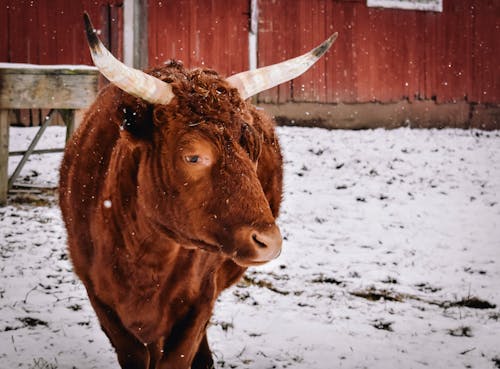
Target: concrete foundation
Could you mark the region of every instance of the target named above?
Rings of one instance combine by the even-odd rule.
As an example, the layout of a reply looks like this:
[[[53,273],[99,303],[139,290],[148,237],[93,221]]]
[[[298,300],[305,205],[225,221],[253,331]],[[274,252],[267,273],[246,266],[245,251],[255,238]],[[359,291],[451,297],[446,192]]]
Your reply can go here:
[[[447,104],[438,104],[433,101],[402,101],[394,103],[327,104],[311,103],[257,104],[269,114],[274,117],[279,125],[298,126],[311,126],[332,129],[356,129],[409,127],[414,128],[475,128],[489,130],[500,129],[500,104],[476,104],[463,101]]]

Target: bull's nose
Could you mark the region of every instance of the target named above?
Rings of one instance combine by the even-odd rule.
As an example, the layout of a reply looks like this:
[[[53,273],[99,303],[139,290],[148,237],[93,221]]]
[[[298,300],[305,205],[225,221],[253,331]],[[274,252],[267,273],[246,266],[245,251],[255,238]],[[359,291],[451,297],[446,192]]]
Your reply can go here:
[[[280,231],[278,227],[275,226],[265,231],[256,231],[252,232],[252,239],[255,245],[263,252],[270,252],[270,255],[272,255],[272,252],[277,252],[281,250],[282,241],[282,237]],[[280,254],[277,254],[273,257],[276,257]]]
[[[247,259],[247,262],[259,264],[275,259],[281,254],[282,238],[279,228],[273,224],[268,226],[257,229],[255,228],[245,227],[239,230],[240,247],[243,246],[243,248],[239,248],[238,252],[238,256]]]

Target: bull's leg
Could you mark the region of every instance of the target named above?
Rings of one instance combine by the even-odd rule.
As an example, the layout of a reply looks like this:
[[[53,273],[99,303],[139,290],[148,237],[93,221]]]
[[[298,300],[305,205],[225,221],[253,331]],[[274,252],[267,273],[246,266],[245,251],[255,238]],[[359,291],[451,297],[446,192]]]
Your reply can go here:
[[[156,369],[159,362],[162,356],[163,352],[163,346],[164,342],[163,338],[159,340],[148,345],[147,347],[149,351],[150,358],[149,369]]]
[[[206,339],[206,326],[209,320],[211,312],[210,306],[203,309],[199,309],[195,308],[181,320],[175,324],[169,336],[165,341],[164,348],[164,353],[158,365],[158,369],[173,369],[208,368],[201,365],[210,365],[208,357],[210,351]],[[194,361],[198,355],[198,360],[196,365]]]
[[[120,365],[122,369],[149,369],[149,353],[147,348],[134,336],[124,328],[119,318],[113,310],[102,302],[93,294],[89,292],[89,297],[93,307],[97,315],[102,328],[111,342],[116,351]]]
[[[206,332],[201,342],[192,364],[191,369],[214,369],[214,364],[211,351],[208,342]]]

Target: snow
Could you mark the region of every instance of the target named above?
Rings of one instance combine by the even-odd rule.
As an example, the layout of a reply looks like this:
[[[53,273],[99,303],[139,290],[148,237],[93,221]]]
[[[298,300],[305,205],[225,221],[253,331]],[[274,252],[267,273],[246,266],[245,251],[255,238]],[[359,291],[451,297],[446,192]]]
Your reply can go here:
[[[75,71],[83,70],[88,71],[99,71],[95,66],[82,65],[68,64],[46,65],[33,64],[19,63],[12,63],[0,62],[0,69],[34,69],[45,70],[49,69],[50,70],[57,69]]]
[[[409,130],[326,131],[321,129],[281,127],[279,131],[285,157],[285,197],[279,221],[285,240],[283,253],[277,260],[259,268],[250,268],[243,280],[223,294],[217,304],[209,331],[209,339],[219,368],[265,369],[270,368],[324,369],[331,368],[492,368],[500,366],[500,190],[500,132],[453,130]],[[0,209],[0,368],[118,368],[113,350],[102,331],[86,298],[84,287],[74,276],[65,248],[65,232],[54,195],[49,192],[39,196],[23,195],[11,196],[10,205]],[[33,156],[20,176],[20,181],[52,187],[57,186],[57,174],[61,153]],[[63,127],[49,127],[39,147],[62,147],[65,134]],[[35,129],[11,128],[11,150],[24,149]],[[19,156],[10,159],[11,173]]]

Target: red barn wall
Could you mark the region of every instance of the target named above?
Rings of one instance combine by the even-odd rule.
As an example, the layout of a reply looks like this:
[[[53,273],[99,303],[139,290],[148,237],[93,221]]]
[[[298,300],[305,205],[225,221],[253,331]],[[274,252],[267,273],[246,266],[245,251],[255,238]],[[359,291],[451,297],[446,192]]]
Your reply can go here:
[[[285,105],[289,103],[351,104],[382,103],[409,103],[413,109],[420,101],[437,105],[456,104],[459,116],[447,116],[447,122],[461,120],[464,127],[476,115],[478,120],[489,119],[495,123],[489,126],[500,128],[500,19],[500,0],[443,0],[443,13],[392,9],[368,8],[365,0],[257,0],[259,10],[257,58],[258,66],[268,65],[296,56],[313,48],[335,31],[339,31],[339,37],[330,51],[303,76],[258,95],[258,102]],[[120,60],[123,54],[123,0],[0,0],[0,62],[17,62],[41,64],[92,64],[83,32],[82,12],[88,10],[104,42]],[[149,0],[144,2],[147,6],[148,57],[150,66],[160,64],[169,59],[181,59],[188,68],[204,66],[215,69],[223,75],[229,75],[249,69],[249,46],[250,0],[184,0],[168,1]],[[492,118],[483,118],[476,114],[487,109]],[[398,116],[393,122],[400,122],[414,118]],[[426,104],[417,114],[428,111],[433,106]],[[352,114],[346,109],[346,128]]]
[[[83,64],[92,65],[91,59],[86,42],[83,29],[83,12],[87,11],[91,17],[96,28],[101,32],[100,36],[104,43],[120,58],[123,53],[123,21],[122,0],[0,0],[0,62],[43,64]]]
[[[259,0],[260,19],[258,49],[259,66],[271,64],[306,51],[323,41],[334,31],[339,31],[339,36],[331,51],[308,72],[296,80],[260,95],[260,99],[265,102],[314,101],[329,103],[380,102],[391,102],[403,100],[430,99],[442,103],[463,100],[480,103],[500,103],[500,41],[500,0],[482,0],[444,1],[443,13],[391,9],[367,8],[365,0],[298,0],[291,2],[287,0]]]
[[[443,13],[389,9],[367,8],[365,0],[259,0],[258,66],[268,65],[307,51],[324,40],[334,31],[339,31],[339,37],[331,51],[304,75],[293,81],[261,94],[259,100],[265,102],[321,102],[325,103],[384,102],[423,100],[434,100],[441,103],[467,100],[476,103],[500,103],[500,17],[500,0],[466,0],[444,1]],[[92,64],[83,33],[82,12],[89,12],[104,41],[120,59],[123,54],[123,0],[0,0],[0,61],[42,64]],[[249,0],[232,0],[230,6],[223,0],[190,0],[162,1],[150,0],[148,4],[149,64],[154,65],[172,58],[183,60],[188,67],[207,66],[227,75],[248,69],[248,31],[250,12]]]
[[[229,1],[211,0],[204,1],[196,0],[158,1],[150,0],[148,6],[149,17],[148,24],[149,54],[148,59],[150,65],[160,64],[169,59],[175,59],[182,60],[185,65],[190,68],[205,66],[216,70],[223,75],[230,75],[248,69],[248,44],[249,0],[233,0]]]

